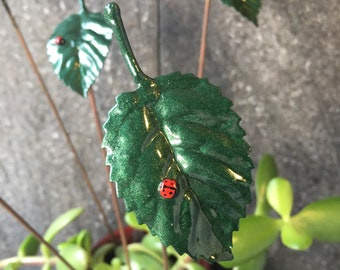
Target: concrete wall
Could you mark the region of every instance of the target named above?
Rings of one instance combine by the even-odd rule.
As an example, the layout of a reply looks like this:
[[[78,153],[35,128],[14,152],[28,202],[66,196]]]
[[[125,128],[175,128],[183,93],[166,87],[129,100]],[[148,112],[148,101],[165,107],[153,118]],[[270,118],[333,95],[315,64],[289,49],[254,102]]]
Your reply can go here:
[[[225,95],[234,101],[234,110],[243,117],[242,125],[247,132],[247,140],[253,148],[252,155],[256,164],[263,153],[272,153],[276,158],[281,175],[291,180],[295,193],[295,212],[314,200],[340,194],[340,75],[340,26],[339,22],[340,8],[337,0],[321,1],[276,0],[264,1],[259,18],[259,28],[255,27],[235,12],[218,1],[212,1],[207,48],[205,75],[212,83],[221,87]],[[92,231],[96,240],[105,233],[96,209],[86,189],[82,184],[79,170],[22,50],[4,9],[0,5],[0,62],[1,66],[0,79],[0,194],[40,232],[57,216],[71,207],[82,206],[87,212],[64,235],[86,227]],[[184,73],[196,73],[198,60],[201,20],[204,5],[203,0],[173,1],[169,0],[127,1],[118,1],[132,46],[144,71],[152,77],[178,70]],[[30,1],[16,0],[9,3],[69,132],[110,218],[114,220],[92,114],[87,100],[70,91],[55,76],[45,54],[45,43],[57,24],[70,14],[79,12],[77,1]],[[340,268],[340,245],[316,243],[307,252],[296,252],[286,249],[279,241],[270,251],[267,269],[324,269],[335,270]],[[114,97],[123,90],[133,90],[135,86],[114,42],[102,73],[94,87],[101,120],[105,121],[107,112],[115,103]],[[16,248],[27,232],[0,208],[0,259],[15,254]],[[107,2],[90,0],[87,4],[90,10],[100,12]]]

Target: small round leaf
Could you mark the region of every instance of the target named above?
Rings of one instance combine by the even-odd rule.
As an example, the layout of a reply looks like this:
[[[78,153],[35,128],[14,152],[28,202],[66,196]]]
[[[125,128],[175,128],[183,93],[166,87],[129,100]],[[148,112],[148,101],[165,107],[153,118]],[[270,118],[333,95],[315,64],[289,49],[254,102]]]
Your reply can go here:
[[[280,230],[280,221],[268,217],[260,216],[248,216],[245,218],[240,219],[240,226],[239,231],[234,232],[233,237],[233,246],[232,250],[235,258],[231,261],[219,262],[222,266],[227,267],[232,267],[240,265],[246,262],[251,259],[258,254],[264,251],[273,244],[277,237]]]
[[[308,233],[312,237],[321,241],[330,242],[340,242],[340,197],[333,197],[331,198],[327,198],[322,200],[316,201],[308,205],[299,213],[290,220],[295,223],[294,224]]]
[[[268,202],[273,209],[278,213],[280,214],[283,220],[287,220],[290,218],[290,214],[292,209],[293,201],[293,193],[291,185],[289,181],[283,178],[279,177],[272,179],[269,183],[267,189],[267,194],[266,192]]]
[[[39,249],[40,242],[34,235],[30,234],[24,239],[20,246],[18,250],[18,256],[20,257],[29,256],[33,256],[37,254]]]
[[[294,224],[290,222],[286,222],[282,225],[281,232],[281,237],[282,243],[286,246],[291,249],[298,250],[305,250],[309,248],[312,243],[312,239],[307,233],[302,230],[297,230],[294,226]]]
[[[58,244],[58,248],[61,256],[65,258],[75,269],[80,270],[87,270],[88,268],[89,258],[86,251],[78,245],[66,243]],[[57,270],[69,270],[69,267],[64,264],[61,260],[57,260]]]
[[[109,265],[105,263],[99,263],[95,265],[94,264],[93,270],[111,270],[113,269],[112,266]]]

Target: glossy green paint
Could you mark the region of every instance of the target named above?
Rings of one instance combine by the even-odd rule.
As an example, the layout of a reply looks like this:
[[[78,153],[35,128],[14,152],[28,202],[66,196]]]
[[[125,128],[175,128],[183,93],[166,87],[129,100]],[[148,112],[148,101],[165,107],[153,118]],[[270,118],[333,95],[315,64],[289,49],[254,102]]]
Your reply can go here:
[[[121,93],[117,98],[117,104],[109,113],[109,117],[104,126],[105,133],[103,145],[107,150],[107,164],[111,166],[111,180],[117,182],[118,195],[125,199],[127,211],[135,211],[138,221],[148,225],[152,234],[157,234],[166,246],[172,245],[179,254],[186,253],[195,258],[203,258],[209,262],[232,259],[232,232],[238,229],[239,218],[245,217],[245,205],[250,202],[251,169],[253,165],[249,155],[250,147],[243,139],[245,132],[239,125],[240,117],[231,110],[232,102],[223,96],[219,88],[209,83],[207,79],[200,79],[191,74],[182,74],[177,72],[151,79],[142,72],[131,51],[120,16],[119,8],[115,3],[111,3],[104,9],[104,16],[113,29],[125,60],[138,87],[137,91]],[[163,199],[158,192],[158,185],[165,178],[175,179],[178,184],[178,194],[172,199]]]
[[[47,54],[55,72],[61,80],[75,91],[85,97],[89,88],[94,82],[98,76],[103,66],[104,61],[108,53],[112,38],[112,32],[111,28],[107,26],[102,14],[98,13],[92,13],[88,12],[82,0],[80,2],[80,13],[71,15],[57,26],[47,43]],[[56,44],[56,37],[62,37],[64,41],[60,44]]]
[[[261,0],[221,0],[223,3],[229,6],[233,7],[243,16],[254,23],[257,27],[258,25],[258,20],[257,18],[259,11],[261,7]]]

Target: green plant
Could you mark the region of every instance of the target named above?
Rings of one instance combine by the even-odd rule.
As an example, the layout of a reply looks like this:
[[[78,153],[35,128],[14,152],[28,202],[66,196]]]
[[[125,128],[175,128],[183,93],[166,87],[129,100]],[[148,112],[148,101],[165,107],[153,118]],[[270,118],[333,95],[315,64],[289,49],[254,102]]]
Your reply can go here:
[[[339,198],[331,198],[315,202],[309,205],[296,215],[291,216],[293,198],[290,183],[285,179],[278,177],[274,162],[268,155],[261,164],[266,164],[259,167],[256,187],[257,193],[257,206],[254,215],[241,219],[239,232],[235,232],[231,242],[231,232],[238,226],[237,221],[239,217],[244,215],[244,209],[238,213],[225,234],[219,232],[214,237],[218,239],[227,234],[229,240],[217,252],[228,253],[225,257],[231,258],[229,247],[233,242],[234,261],[226,262],[221,262],[222,265],[239,269],[262,269],[265,262],[265,252],[275,240],[279,233],[283,243],[290,248],[301,250],[307,249],[311,244],[313,239],[330,242],[339,242],[338,230],[339,224]],[[91,242],[89,232],[81,231],[58,245],[59,253],[77,269],[86,269],[90,267],[96,269],[124,269],[129,267],[127,262],[143,267],[144,264],[154,269],[163,267],[162,250],[161,241],[147,233],[141,242],[128,245],[130,260],[126,257],[121,248],[111,244],[105,245],[93,254],[90,252]],[[172,81],[176,89],[182,90],[186,88],[186,83],[193,82],[198,84],[204,81],[193,76],[183,75],[176,73],[154,79],[147,77],[139,68],[132,55],[128,55],[128,63],[135,80],[141,87],[139,92],[146,92],[139,96],[142,105],[135,112],[129,107],[121,108],[117,106],[118,112],[111,113],[118,115],[125,109],[135,117],[144,118],[143,125],[158,122],[164,122],[154,135],[146,134],[146,138],[137,134],[133,141],[142,140],[141,145],[148,139],[146,143],[148,147],[157,136],[162,137],[170,126],[167,118],[179,118],[184,116],[170,111],[170,116],[161,112],[165,107],[169,106],[169,102],[163,102],[160,106],[156,104],[154,97],[161,95],[160,88]],[[248,157],[249,146],[242,140],[244,133],[238,126],[238,116],[229,109],[232,104],[228,101],[223,102],[225,113],[225,118],[230,117],[234,125],[227,126],[235,133],[228,134],[234,140],[239,141],[234,148],[229,145],[231,153],[227,152],[224,159],[231,159],[236,156],[244,160],[239,164],[233,164],[242,174],[235,173],[233,167],[223,172],[225,177],[231,176],[231,180],[245,182],[244,191],[239,191],[243,196],[235,202],[236,207],[242,207],[250,200],[247,188],[251,181],[250,176],[251,162]],[[98,62],[86,61],[91,72],[92,65],[96,66],[95,74],[85,70],[71,75],[71,81],[68,72],[59,68],[67,63],[52,62],[57,73],[81,95],[86,96],[90,87],[101,68],[109,46],[110,38],[103,39],[103,36],[91,35],[87,31],[80,33],[87,38],[99,39],[105,45]],[[17,257],[1,262],[9,269],[16,269],[21,263],[33,262],[29,259],[40,261],[46,270],[55,263],[58,269],[69,268],[51,254],[48,248],[41,246],[41,256],[30,258],[38,252],[39,241],[33,236],[28,236],[20,246]],[[69,212],[52,224],[45,234],[45,240],[51,242],[60,229],[67,225],[79,212],[79,208],[74,211]],[[200,227],[200,236],[210,231],[209,227],[223,226],[223,220],[228,219],[228,215],[219,220],[208,221],[204,219],[210,209],[199,206],[193,211],[204,226]],[[253,6],[247,6],[247,1],[223,1],[240,10],[243,15],[250,16],[252,21],[257,24],[256,17],[260,3],[255,1]],[[53,38],[50,43],[52,49],[59,48],[62,55],[66,54],[61,45],[65,44],[64,38],[68,39],[69,29],[63,24],[61,30],[57,28]],[[192,269],[201,268],[195,262],[189,261],[187,255],[179,256],[172,248],[168,248],[168,255],[176,258],[176,263],[170,266],[176,268],[186,267]],[[180,182],[180,187],[191,187],[181,191],[190,199],[194,198],[192,194],[204,193],[204,189],[200,186],[190,189],[199,178],[192,177],[190,185],[187,184],[187,180]],[[199,248],[198,252],[189,252],[194,243],[184,243],[180,240],[179,250],[187,252],[194,257],[199,257],[208,254],[209,246],[203,246]],[[207,96],[202,95],[198,98],[205,101],[222,99],[214,87],[206,81],[203,87],[210,91]],[[168,164],[172,175],[184,179],[182,172],[189,174],[183,164],[173,162]],[[79,28],[91,22],[83,4],[81,13],[75,20]],[[109,150],[108,160],[112,162],[112,149],[117,147],[115,138],[106,138],[103,143]],[[80,51],[75,49],[69,56],[71,58],[70,71],[79,65],[86,65],[73,56]],[[162,152],[172,155],[177,142],[166,145],[164,137],[163,141]],[[214,117],[208,118],[196,117],[195,122],[212,121],[221,112],[208,109]],[[136,101],[135,94],[127,95],[120,98],[120,102]],[[218,152],[219,140],[214,137],[215,146],[203,149],[207,152],[211,151]],[[82,52],[90,57],[95,49],[88,44]],[[107,122],[106,127],[113,126],[114,132],[118,131],[119,126],[112,119]],[[185,98],[196,96],[199,92],[190,88]],[[111,253],[114,248],[116,255],[110,262],[106,262],[107,254]],[[205,140],[201,129],[198,136],[187,136],[191,139]],[[269,212],[274,209],[281,217],[280,219],[270,217]],[[177,93],[169,93],[172,102],[183,95]],[[153,164],[157,163],[153,157],[148,156],[146,160]],[[221,201],[231,193],[220,193]],[[151,112],[153,108],[159,115],[157,120]],[[248,13],[250,7],[256,9],[256,14]],[[137,213],[143,222],[145,213]],[[191,168],[197,169],[195,162],[191,162]],[[58,35],[59,31],[66,31],[64,36]],[[195,104],[189,103],[185,105],[190,108]],[[106,31],[105,37],[110,35],[110,30]],[[101,16],[96,16],[95,20],[101,20]],[[194,201],[195,208],[200,200]],[[162,240],[168,245],[173,242]],[[132,151],[123,148],[122,152]],[[215,171],[220,169],[217,163]],[[136,220],[130,224],[136,226]],[[147,176],[154,176],[154,171]],[[124,178],[130,173],[128,169]],[[253,234],[254,230],[261,233]],[[162,233],[158,227],[158,234]],[[212,257],[204,256],[208,260]],[[219,244],[216,240],[212,242]]]
[[[259,270],[263,269],[265,262],[266,252],[280,234],[282,243],[287,247],[294,250],[305,250],[309,248],[312,243],[313,239],[328,242],[340,242],[340,197],[326,198],[322,200],[316,201],[308,205],[295,215],[291,217],[291,212],[293,205],[293,194],[290,182],[286,179],[279,177],[273,157],[269,155],[265,155],[261,160],[257,169],[255,184],[256,186],[256,197],[257,203],[254,215],[250,215],[240,221],[240,227],[239,231],[234,233],[233,238],[234,247],[233,252],[234,256],[234,260],[229,262],[220,262],[225,267],[235,267],[240,270],[250,269],[255,270]],[[274,218],[269,215],[273,209],[281,218]]]
[[[266,261],[266,253],[280,234],[282,243],[287,247],[294,250],[307,250],[314,239],[325,242],[340,242],[339,230],[340,226],[340,197],[328,198],[310,203],[294,216],[290,216],[293,203],[293,194],[289,181],[278,176],[274,159],[269,155],[265,155],[261,160],[257,169],[256,183],[257,203],[255,213],[240,220],[239,231],[233,233],[233,251],[234,257],[233,261],[218,262],[224,267],[242,270],[246,269],[259,270],[263,269]],[[92,246],[91,233],[82,229],[79,233],[56,245],[59,251],[77,270],[87,269],[104,270],[112,270],[127,269],[125,256],[121,246],[113,242],[104,243],[93,251]],[[139,241],[128,244],[131,264],[135,270],[144,269],[163,269],[163,248],[161,242],[157,236],[152,236],[147,226],[139,224],[133,211],[125,214],[125,219],[128,224],[137,230],[141,230],[146,233]],[[49,269],[54,264],[58,270],[69,269],[59,259],[51,255],[50,251],[37,240],[33,235],[29,235],[19,247],[17,256],[0,261],[0,267],[7,269],[17,269],[23,264],[38,264],[43,265],[43,269]],[[45,232],[44,237],[50,244],[59,232],[68,225],[84,211],[80,207],[70,210],[56,219]],[[191,260],[189,256],[185,254],[181,256],[170,246],[166,250],[170,270],[184,269],[201,270],[203,266]],[[282,218],[274,218],[269,214],[274,209]],[[40,246],[41,255],[37,255],[39,251]]]
[[[58,251],[75,269],[80,270],[92,269],[97,270],[104,270],[108,269],[112,270],[127,269],[126,259],[122,248],[118,243],[112,242],[104,243],[94,250],[92,240],[91,233],[83,229],[74,235],[63,241],[57,244]],[[23,265],[41,265],[42,269],[47,270],[52,268],[52,266],[59,270],[69,269],[60,259],[51,254],[50,250],[40,243],[35,236],[30,234],[23,241],[18,249],[17,256],[1,260],[0,267],[9,270],[19,269]],[[163,269],[163,256],[162,245],[158,238],[147,233],[139,242],[135,242],[128,245],[128,249],[130,254],[130,262],[134,270],[143,269]],[[83,209],[79,208],[74,208],[61,215],[51,223],[44,234],[44,239],[51,244],[59,232],[71,224],[71,222],[83,213]],[[180,256],[171,248],[167,248],[168,256],[173,258],[170,264],[171,270],[184,269],[200,270],[204,268],[195,262],[188,260],[188,255]],[[131,215],[126,216],[132,224]]]

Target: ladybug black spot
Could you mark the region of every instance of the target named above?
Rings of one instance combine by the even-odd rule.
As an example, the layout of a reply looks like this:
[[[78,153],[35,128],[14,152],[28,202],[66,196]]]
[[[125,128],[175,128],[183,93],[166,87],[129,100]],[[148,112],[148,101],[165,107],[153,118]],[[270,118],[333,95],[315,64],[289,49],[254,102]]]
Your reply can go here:
[[[169,179],[165,179],[159,184],[158,188],[160,196],[166,199],[170,199],[174,198],[177,194],[178,189],[178,185],[176,181],[177,180]]]
[[[57,36],[54,41],[56,45],[64,45],[65,43],[65,41],[63,37],[61,36]]]

